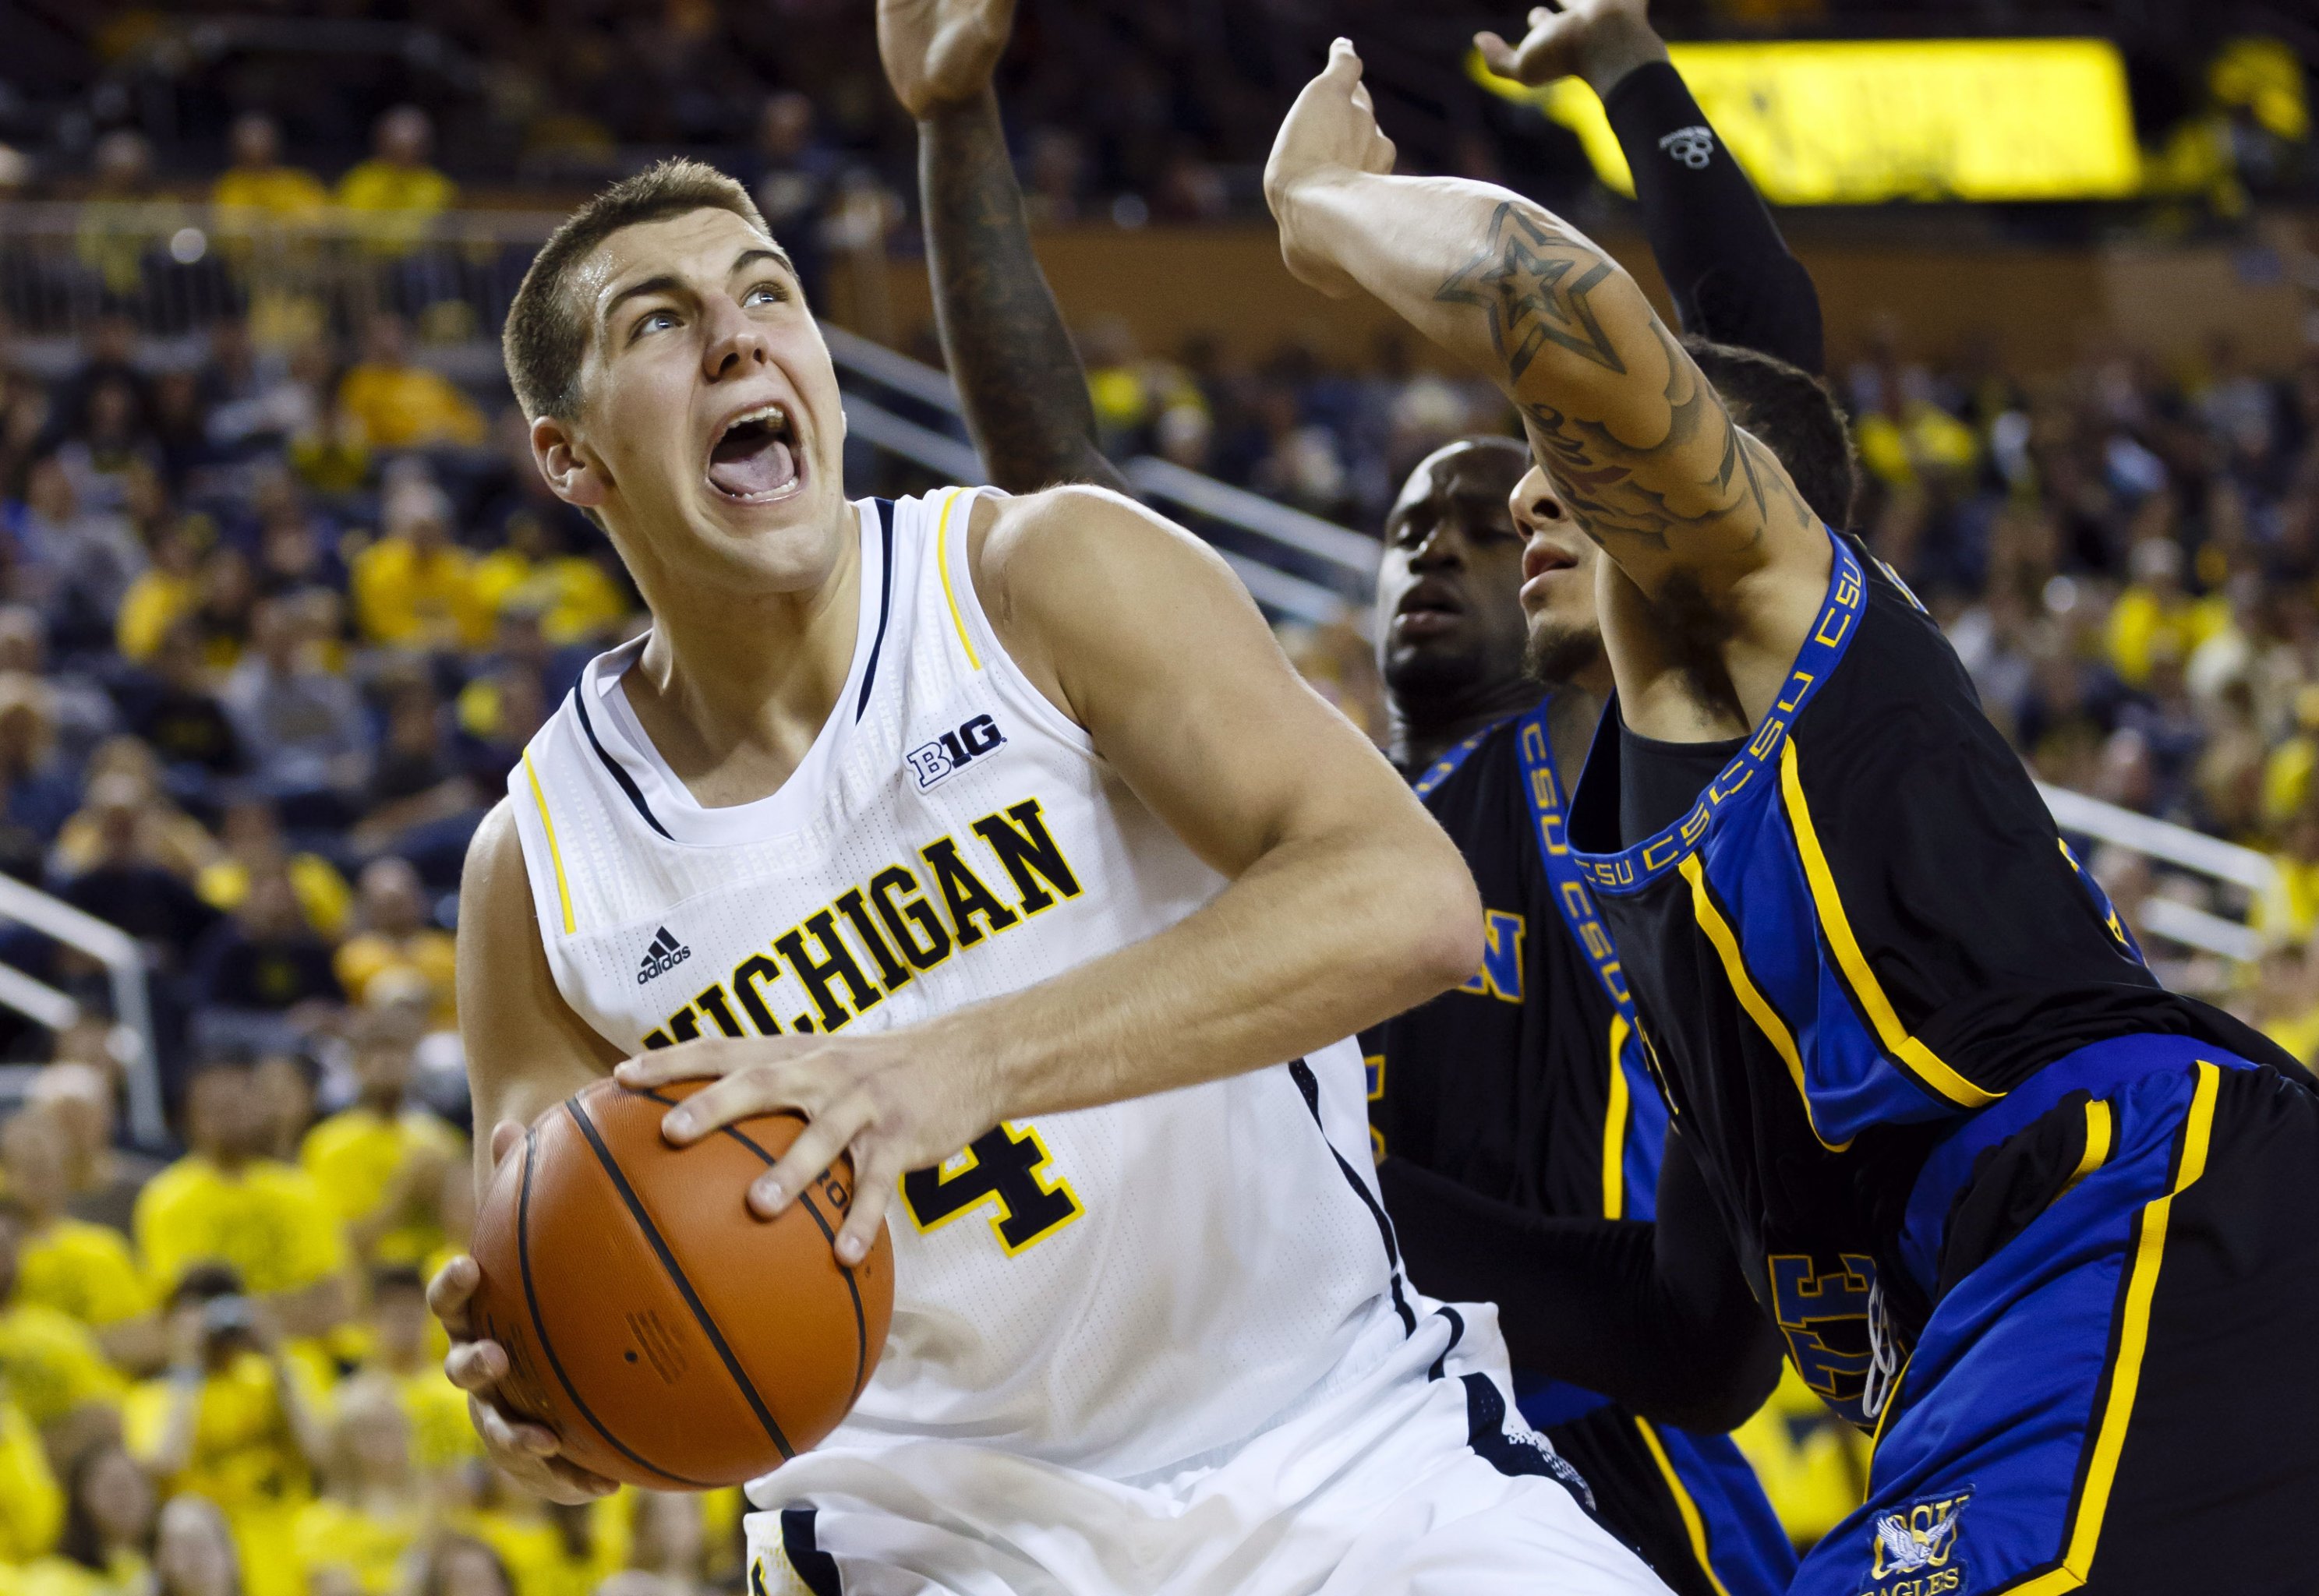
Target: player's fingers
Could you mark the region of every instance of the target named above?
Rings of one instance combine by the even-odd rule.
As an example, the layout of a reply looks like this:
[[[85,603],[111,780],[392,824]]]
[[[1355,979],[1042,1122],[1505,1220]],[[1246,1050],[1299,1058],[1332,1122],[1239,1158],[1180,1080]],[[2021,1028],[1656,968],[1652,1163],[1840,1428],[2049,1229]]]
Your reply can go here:
[[[614,1078],[622,1086],[634,1089],[688,1079],[713,1078],[726,1074],[758,1056],[753,1050],[735,1048],[731,1038],[712,1037],[697,1039],[651,1050],[622,1061],[614,1069]]]
[[[619,1489],[617,1483],[594,1474],[563,1457],[555,1456],[545,1459],[547,1472],[567,1487],[592,1499],[608,1495]]]
[[[510,1366],[504,1348],[492,1340],[471,1340],[456,1342],[445,1358],[445,1374],[454,1385],[472,1393],[491,1390],[507,1373]]]
[[[454,1336],[463,1335],[468,1327],[467,1308],[480,1280],[480,1267],[471,1257],[462,1254],[448,1259],[428,1284],[427,1306]]]
[[[770,1219],[783,1212],[790,1200],[829,1168],[868,1122],[867,1105],[853,1095],[809,1119],[808,1123],[775,1165],[753,1183],[748,1195],[751,1207],[762,1216]]]
[[[1498,77],[1509,77],[1512,75],[1514,53],[1511,46],[1496,32],[1484,31],[1475,34],[1473,42],[1488,70]]]
[[[560,1449],[560,1442],[553,1431],[540,1425],[515,1419],[490,1401],[471,1393],[469,1402],[472,1422],[487,1447],[535,1458],[552,1458]]]
[[[903,1171],[889,1166],[894,1161],[880,1146],[855,1147],[856,1177],[853,1200],[835,1244],[838,1261],[849,1268],[858,1265],[869,1255],[881,1229],[891,1195]]]
[[[1348,83],[1356,82],[1360,78],[1363,65],[1349,38],[1339,37],[1332,41],[1328,62],[1322,76],[1339,78]]]
[[[721,1078],[670,1110],[662,1122],[664,1137],[680,1146],[695,1141],[720,1128],[748,1117],[783,1109],[804,1110],[809,1118],[816,1110],[815,1096],[791,1071],[766,1062]]]

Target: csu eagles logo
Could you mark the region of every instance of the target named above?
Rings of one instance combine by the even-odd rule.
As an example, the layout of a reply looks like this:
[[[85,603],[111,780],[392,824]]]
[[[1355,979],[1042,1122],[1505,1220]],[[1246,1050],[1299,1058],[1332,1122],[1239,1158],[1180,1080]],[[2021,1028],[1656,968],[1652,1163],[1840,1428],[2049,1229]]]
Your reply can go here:
[[[1715,136],[1711,129],[1702,124],[1679,129],[1660,138],[1657,145],[1675,160],[1693,170],[1704,170],[1710,162],[1715,146]]]
[[[1872,1575],[1879,1583],[1878,1596],[1934,1596],[1963,1589],[1964,1568],[1955,1558],[1961,1529],[1961,1516],[1972,1493],[1969,1489],[1946,1497],[1924,1500],[1876,1516],[1872,1521]],[[1888,1586],[1881,1582],[1901,1576],[1916,1576]]]

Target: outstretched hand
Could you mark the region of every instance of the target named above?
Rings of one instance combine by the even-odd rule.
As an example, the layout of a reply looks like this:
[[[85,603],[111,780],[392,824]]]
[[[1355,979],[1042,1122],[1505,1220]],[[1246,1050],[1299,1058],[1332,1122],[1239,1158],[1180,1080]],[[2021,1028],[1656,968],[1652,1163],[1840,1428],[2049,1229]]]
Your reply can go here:
[[[925,120],[945,108],[971,101],[988,86],[1010,37],[1015,0],[878,0],[877,36],[888,80],[898,100],[914,119]]]
[[[1280,229],[1284,258],[1293,275],[1334,298],[1348,296],[1358,284],[1301,235],[1297,197],[1306,186],[1356,174],[1391,174],[1396,149],[1378,126],[1372,100],[1361,80],[1362,63],[1349,40],[1340,38],[1332,43],[1327,66],[1299,95],[1279,129],[1264,172],[1264,194]]]
[[[1647,0],[1551,0],[1529,11],[1526,33],[1513,45],[1493,32],[1478,32],[1474,41],[1490,71],[1535,87],[1575,74],[1603,95],[1631,69],[1648,61],[1667,59],[1665,47],[1647,21]]]

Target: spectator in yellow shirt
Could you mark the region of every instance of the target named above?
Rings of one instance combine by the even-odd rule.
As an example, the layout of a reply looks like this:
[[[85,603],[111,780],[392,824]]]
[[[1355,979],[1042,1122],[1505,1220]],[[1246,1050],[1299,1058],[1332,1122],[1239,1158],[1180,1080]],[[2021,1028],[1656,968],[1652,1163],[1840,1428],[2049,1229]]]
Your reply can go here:
[[[459,388],[441,374],[411,360],[409,329],[400,317],[383,312],[373,315],[364,328],[362,358],[346,372],[336,392],[338,413],[359,425],[363,441],[373,449],[421,448],[441,445],[475,446],[485,438],[484,419]]]
[[[55,1544],[65,1512],[64,1500],[41,1436],[15,1402],[0,1397],[0,1564],[34,1563]],[[25,1591],[20,1596],[49,1596],[46,1592]]]
[[[349,577],[355,617],[365,637],[373,642],[414,650],[477,650],[491,639],[491,613],[476,578],[473,557],[450,539],[448,500],[431,483],[407,483],[388,494],[384,508],[385,534],[356,556]]]
[[[204,901],[224,913],[238,909],[248,892],[252,872],[284,868],[308,923],[319,935],[333,942],[343,933],[352,906],[353,890],[337,868],[319,853],[289,851],[275,806],[261,798],[247,798],[226,805],[218,838],[223,851],[197,875],[194,887]]]
[[[158,1292],[175,1292],[195,1267],[221,1263],[233,1269],[250,1293],[261,1297],[290,1334],[309,1337],[323,1334],[345,1317],[345,1247],[338,1222],[310,1176],[298,1168],[261,1156],[271,1124],[254,1085],[252,1059],[241,1050],[220,1050],[199,1059],[185,1088],[185,1131],[191,1151],[150,1180],[137,1204],[134,1233],[149,1276]]]
[[[506,543],[477,562],[477,579],[488,608],[496,618],[517,609],[535,618],[545,642],[557,647],[596,639],[609,632],[626,616],[627,606],[620,589],[600,564],[566,547],[558,521],[528,508],[512,514],[506,522]]]
[[[23,1300],[19,1257],[27,1229],[26,1210],[12,1196],[0,1198],[0,1374],[11,1400],[46,1438],[63,1439],[103,1426],[86,1411],[115,1409],[126,1386],[86,1325],[56,1309]]]
[[[359,1591],[363,1596],[387,1596],[398,1587],[404,1560],[426,1528],[426,1503],[412,1465],[412,1429],[390,1382],[359,1375],[341,1384],[337,1393],[325,1493],[302,1509],[297,1526],[298,1558],[311,1588]]]
[[[153,1530],[157,1502],[152,1482],[143,1468],[117,1441],[105,1440],[82,1449],[67,1469],[62,1531],[53,1553],[24,1565],[14,1596],[149,1596],[152,1574],[147,1551]]]
[[[348,1033],[358,1096],[354,1105],[315,1125],[305,1137],[300,1159],[343,1224],[350,1248],[360,1263],[420,1265],[442,1245],[443,1231],[438,1210],[446,1169],[466,1159],[465,1138],[428,1110],[406,1100],[424,1020],[402,1007],[357,1010]]]
[[[170,1301],[171,1370],[166,1378],[145,1382],[131,1395],[126,1415],[127,1443],[171,1490],[199,1494],[223,1510],[238,1545],[248,1596],[304,1596],[294,1555],[297,1513],[312,1497],[312,1478],[327,1455],[326,1385],[313,1361],[287,1352],[266,1304],[245,1294],[231,1267],[210,1263],[189,1272]]]
[[[433,129],[424,110],[403,104],[383,113],[374,126],[372,157],[346,172],[337,189],[338,204],[352,213],[376,254],[402,255],[425,236],[433,219],[456,203],[456,185],[429,163]]]
[[[390,972],[408,972],[422,978],[433,1000],[433,1015],[438,1024],[455,1024],[456,943],[453,935],[428,923],[428,904],[424,887],[415,869],[406,861],[390,856],[372,861],[358,877],[358,919],[363,928],[339,947],[334,968],[351,1002],[360,1005],[373,1002],[372,985]]]
[[[2161,650],[2176,660],[2188,660],[2194,650],[2230,622],[2227,602],[2219,595],[2199,600],[2185,591],[2181,583],[2183,558],[2179,545],[2170,536],[2145,537],[2134,545],[2130,557],[2131,580],[2110,609],[2106,641],[2112,668],[2127,686],[2141,687],[2149,681],[2155,658]]]
[[[214,182],[210,201],[222,213],[217,220],[221,231],[250,230],[269,224],[311,222],[320,219],[329,205],[329,192],[312,173],[281,163],[279,129],[270,115],[253,110],[236,118],[229,136],[233,164]]]
[[[17,1294],[20,1301],[63,1312],[93,1331],[110,1362],[140,1371],[158,1366],[164,1348],[149,1289],[122,1232],[73,1217],[66,1208],[70,1197],[69,1133],[56,1109],[33,1104],[19,1110],[0,1129],[0,1169],[5,1169],[8,1195],[23,1207],[26,1230],[19,1250]]]
[[[411,1426],[413,1459],[422,1474],[432,1480],[483,1454],[467,1411],[465,1394],[449,1383],[442,1364],[448,1347],[425,1302],[426,1274],[411,1266],[388,1266],[376,1270],[371,1279],[368,1348],[363,1373],[387,1383],[394,1391]]]

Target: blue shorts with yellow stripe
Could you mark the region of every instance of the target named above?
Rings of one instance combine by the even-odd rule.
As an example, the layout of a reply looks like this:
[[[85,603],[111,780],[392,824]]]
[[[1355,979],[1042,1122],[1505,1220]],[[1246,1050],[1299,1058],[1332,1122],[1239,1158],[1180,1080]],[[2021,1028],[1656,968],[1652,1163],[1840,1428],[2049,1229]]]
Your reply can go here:
[[[2241,1596],[2319,1591],[2319,1558],[2305,1525],[2319,1504],[2319,1091],[2188,1037],[2143,1035],[2101,1041],[2063,1057],[1970,1120],[1935,1150],[1914,1189],[1901,1238],[1904,1260],[1936,1304],[1881,1418],[1866,1503],[1807,1555],[1791,1589],[1800,1596],[2042,1596],[2081,1590],[2117,1596],[2217,1591]]]

